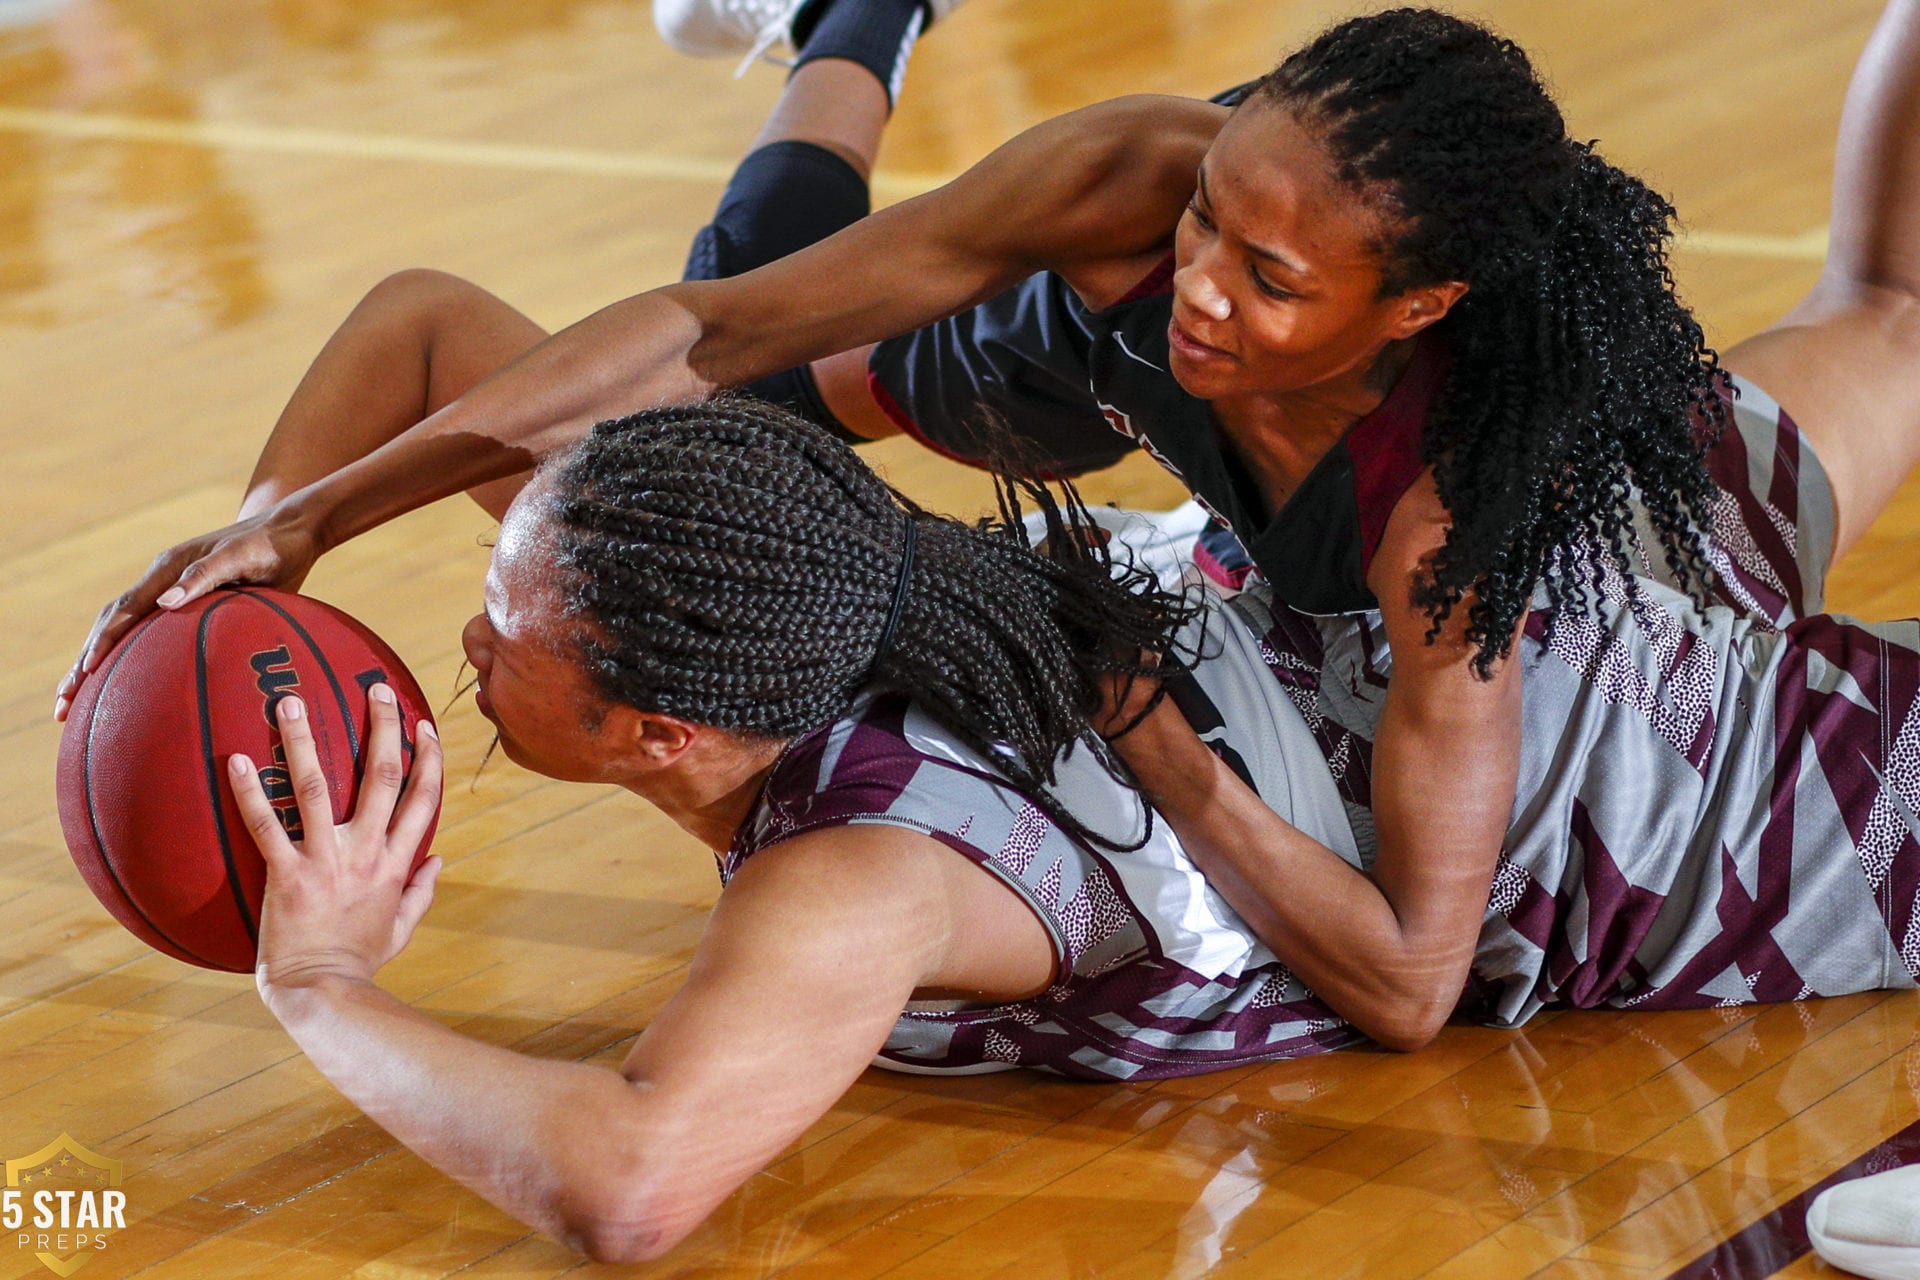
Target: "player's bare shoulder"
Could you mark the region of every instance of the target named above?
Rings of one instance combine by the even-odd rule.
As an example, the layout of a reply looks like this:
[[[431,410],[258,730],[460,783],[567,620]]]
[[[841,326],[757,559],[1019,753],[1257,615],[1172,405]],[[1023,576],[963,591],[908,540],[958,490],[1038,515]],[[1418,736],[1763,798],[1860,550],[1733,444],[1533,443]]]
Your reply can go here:
[[[1194,190],[1198,166],[1230,112],[1215,104],[1177,97],[1138,95],[1103,103],[1076,114],[1085,117],[1081,145],[1084,167],[1076,176],[1084,186],[1074,195],[1072,209],[1061,212],[1061,224],[1080,253],[1071,249],[1056,268],[1090,307],[1104,307],[1125,294],[1171,250],[1174,230]]]
[[[1229,114],[1227,109],[1207,102],[1168,96],[1135,95],[1098,104],[1057,118],[1056,176],[1051,186],[1060,204],[1054,213],[1064,223],[1096,224],[1107,229],[1103,241],[1122,236],[1124,247],[1143,251],[1169,236],[1194,188],[1196,169]]]
[[[1229,112],[1204,101],[1167,96],[1135,95],[1080,109],[1026,130],[983,162],[968,176],[982,178],[978,197],[997,204],[994,234],[1034,267],[1059,272],[1097,306],[1107,275],[1118,281],[1115,297],[1170,248],[1174,229],[1193,190],[1198,165]]]

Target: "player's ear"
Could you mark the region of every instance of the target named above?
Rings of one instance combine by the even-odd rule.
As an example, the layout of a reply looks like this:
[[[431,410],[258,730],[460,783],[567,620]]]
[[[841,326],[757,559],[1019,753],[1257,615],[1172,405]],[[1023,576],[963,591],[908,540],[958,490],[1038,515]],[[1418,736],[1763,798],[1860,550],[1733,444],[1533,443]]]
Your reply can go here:
[[[675,763],[705,731],[705,727],[665,714],[621,708],[626,714],[620,718],[628,722],[615,730],[621,733],[639,760],[645,765],[657,767]]]
[[[1409,290],[1398,297],[1399,308],[1389,329],[1389,336],[1394,339],[1409,338],[1442,319],[1469,290],[1467,282],[1448,281]]]

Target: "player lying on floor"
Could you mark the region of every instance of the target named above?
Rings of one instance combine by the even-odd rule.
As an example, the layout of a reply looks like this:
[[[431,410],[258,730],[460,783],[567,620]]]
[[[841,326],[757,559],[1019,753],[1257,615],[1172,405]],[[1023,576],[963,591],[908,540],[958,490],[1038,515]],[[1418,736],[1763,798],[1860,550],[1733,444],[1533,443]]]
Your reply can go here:
[[[1565,637],[1597,635],[1586,591],[1593,557],[1630,572],[1641,548],[1708,600],[1707,558],[1725,570],[1722,604],[1785,606],[1741,546],[1709,547],[1696,518],[1751,480],[1740,457],[1713,471],[1688,416],[1724,417],[1715,367],[1665,268],[1670,207],[1571,135],[1523,52],[1484,28],[1436,11],[1391,11],[1340,24],[1287,58],[1237,110],[1157,98],[1093,110],[1032,131],[942,191],[876,214],[809,248],[742,275],[676,286],[621,303],[552,340],[501,301],[445,277],[406,275],[375,291],[323,351],[269,442],[238,524],[177,546],[105,612],[56,701],[57,714],[117,633],[164,600],[170,608],[223,581],[297,584],[323,548],[432,498],[464,490],[501,512],[523,466],[631,407],[691,398],[927,321],[1010,284],[1013,314],[1064,320],[1026,326],[1031,362],[963,381],[1073,392],[1057,409],[1112,451],[1143,435],[1231,523],[1279,599],[1309,615],[1357,611],[1345,624],[1295,618],[1279,656],[1324,690],[1313,712],[1347,736],[1346,783],[1378,833],[1374,877],[1346,877],[1339,851],[1289,836],[1268,850],[1298,894],[1282,958],[1334,1004],[1375,1010],[1368,1027],[1392,1042],[1415,1042],[1449,1015],[1467,971],[1521,776],[1521,679],[1506,655],[1520,630],[1558,612]],[[1856,540],[1920,454],[1920,366],[1913,359],[1920,253],[1920,0],[1893,0],[1856,75],[1843,127],[1832,246],[1820,285],[1780,323],[1729,351],[1726,367],[1777,397],[1821,455],[1835,514],[1821,529],[1823,560]],[[762,146],[743,166],[695,260],[760,240],[733,213],[811,207],[793,186],[750,178],[774,149]],[[1173,811],[1233,818],[1235,805],[1192,806],[1149,767],[1204,751],[1189,735],[1136,763]],[[973,312],[972,335],[932,334],[934,386],[1003,326]],[[801,66],[783,104],[838,67],[883,111],[883,84],[843,57]],[[1003,416],[1029,437],[1059,417],[1016,395]],[[930,411],[954,429],[973,416],[966,393]],[[837,118],[858,98],[845,84],[812,105]],[[835,3],[803,45],[815,48],[852,8]],[[1336,962],[1355,947],[1377,960],[1362,982]],[[1653,532],[1636,540],[1627,531],[1637,490]],[[1275,279],[1274,249],[1308,272]]]
[[[398,801],[396,711],[378,703],[366,800],[338,831],[325,820],[323,787],[301,791],[308,843],[289,845],[248,767],[234,783],[270,867],[257,978],[264,1000],[323,1073],[399,1140],[506,1211],[601,1259],[660,1255],[819,1118],[870,1063],[935,1074],[1032,1067],[1090,1079],[1152,1078],[1379,1041],[1413,1048],[1431,1034],[1358,952],[1326,959],[1346,980],[1316,994],[1284,962],[1286,914],[1326,886],[1262,879],[1259,849],[1180,843],[1186,795],[1156,818],[1115,770],[1094,731],[1148,653],[1161,662],[1170,696],[1134,732],[1178,714],[1211,743],[1193,787],[1222,793],[1213,763],[1255,787],[1270,817],[1338,855],[1321,876],[1362,877],[1373,837],[1363,795],[1343,773],[1352,741],[1318,710],[1354,671],[1316,688],[1296,659],[1299,620],[1258,586],[1230,600],[1173,596],[1123,567],[1039,494],[1054,533],[1037,555],[1013,523],[980,530],[917,510],[819,428],[752,401],[718,402],[609,423],[547,464],[509,510],[465,646],[503,750],[529,769],[632,789],[717,852],[724,889],[681,989],[641,1036],[619,1071],[532,1058],[457,1035],[374,985],[428,908],[438,860],[403,884],[440,776],[438,747],[423,734],[414,776]],[[1920,861],[1896,811],[1920,786],[1920,753],[1898,749],[1920,688],[1920,627],[1807,616],[1789,626],[1613,578],[1585,622],[1520,639],[1526,698],[1520,787],[1459,1014],[1511,1026],[1546,1004],[1662,1008],[1908,987]],[[1721,534],[1772,550],[1764,567],[1792,604],[1820,581],[1827,538],[1825,477],[1786,419],[1750,394],[1719,447],[1751,462],[1757,488],[1722,515]],[[295,780],[314,776],[304,721],[281,720]],[[1797,459],[1795,510],[1765,504],[1781,459]],[[1865,685],[1901,691],[1877,713],[1856,696]],[[1254,841],[1268,838],[1257,819],[1233,809]]]

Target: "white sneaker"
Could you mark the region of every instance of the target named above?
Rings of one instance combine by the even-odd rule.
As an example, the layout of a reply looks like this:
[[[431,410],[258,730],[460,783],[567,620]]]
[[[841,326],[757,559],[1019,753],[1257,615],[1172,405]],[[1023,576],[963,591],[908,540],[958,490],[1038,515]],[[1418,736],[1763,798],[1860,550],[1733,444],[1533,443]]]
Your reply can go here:
[[[1920,1280],[1920,1165],[1905,1166],[1839,1184],[1820,1194],[1809,1208],[1806,1223],[1811,1244],[1820,1257],[1833,1266],[1873,1280]]]
[[[674,49],[699,58],[744,55],[744,67],[776,44],[790,43],[792,21],[808,0],[653,0],[653,18],[660,35]]]
[[[29,26],[43,21],[70,4],[73,0],[0,0],[0,29]]]
[[[653,0],[653,15],[657,31],[673,49],[697,57],[742,56],[740,72],[779,43],[791,46],[792,22],[809,0]],[[928,14],[926,25],[930,26],[957,8],[965,0],[921,0]]]

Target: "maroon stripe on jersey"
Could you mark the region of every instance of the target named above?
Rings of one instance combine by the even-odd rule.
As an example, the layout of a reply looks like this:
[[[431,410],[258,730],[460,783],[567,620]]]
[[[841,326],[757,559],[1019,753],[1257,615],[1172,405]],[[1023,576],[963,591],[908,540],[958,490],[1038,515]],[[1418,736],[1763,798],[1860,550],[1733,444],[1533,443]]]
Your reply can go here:
[[[1170,292],[1175,269],[1174,255],[1170,253],[1112,306],[1120,306],[1149,297]]]
[[[1423,452],[1426,420],[1445,380],[1450,362],[1442,342],[1426,337],[1418,342],[1412,359],[1383,403],[1349,429],[1344,445],[1353,466],[1355,500],[1358,513],[1362,572],[1367,572],[1393,510],[1425,467]]]
[[[1814,615],[1787,628],[1797,645],[1792,661],[1781,668],[1776,733],[1779,740],[1810,738],[1822,775],[1843,817],[1864,871],[1876,886],[1875,899],[1896,948],[1909,935],[1920,885],[1920,845],[1900,782],[1911,775],[1913,766],[1901,756],[1899,738],[1920,709],[1920,668],[1909,649],[1891,644],[1867,627],[1830,615]],[[1816,653],[1851,676],[1858,691],[1874,704],[1863,708],[1844,687],[1826,695],[1807,688],[1807,654]],[[1891,846],[1869,838],[1869,823],[1884,796],[1905,828]],[[1782,859],[1779,876],[1790,877],[1790,865]],[[1790,826],[1779,842],[1790,849]],[[1869,865],[1869,859],[1883,859],[1883,865]]]
[[[1568,836],[1583,852],[1581,888],[1586,902],[1583,936],[1575,940],[1565,932],[1578,918],[1569,910],[1556,923],[1554,943],[1546,959],[1547,978],[1557,1001],[1584,1008],[1598,1006],[1610,997],[1622,994],[1624,969],[1659,918],[1666,897],[1633,884],[1622,871],[1594,825],[1585,805],[1576,800],[1572,808],[1572,828]]]
[[[1727,558],[1732,584],[1718,574],[1710,589],[1716,599],[1741,613],[1757,612],[1778,627],[1805,613],[1804,585],[1792,532],[1802,519],[1798,494],[1802,453],[1799,429],[1783,409],[1777,415],[1770,489],[1764,500],[1752,489],[1748,441],[1732,419],[1733,401],[1724,386],[1720,394],[1729,414],[1727,424],[1705,455],[1705,464],[1712,479],[1737,506],[1743,533],[1766,570],[1778,580],[1777,584],[1737,556]],[[1768,514],[1769,505],[1790,523],[1784,532]]]

